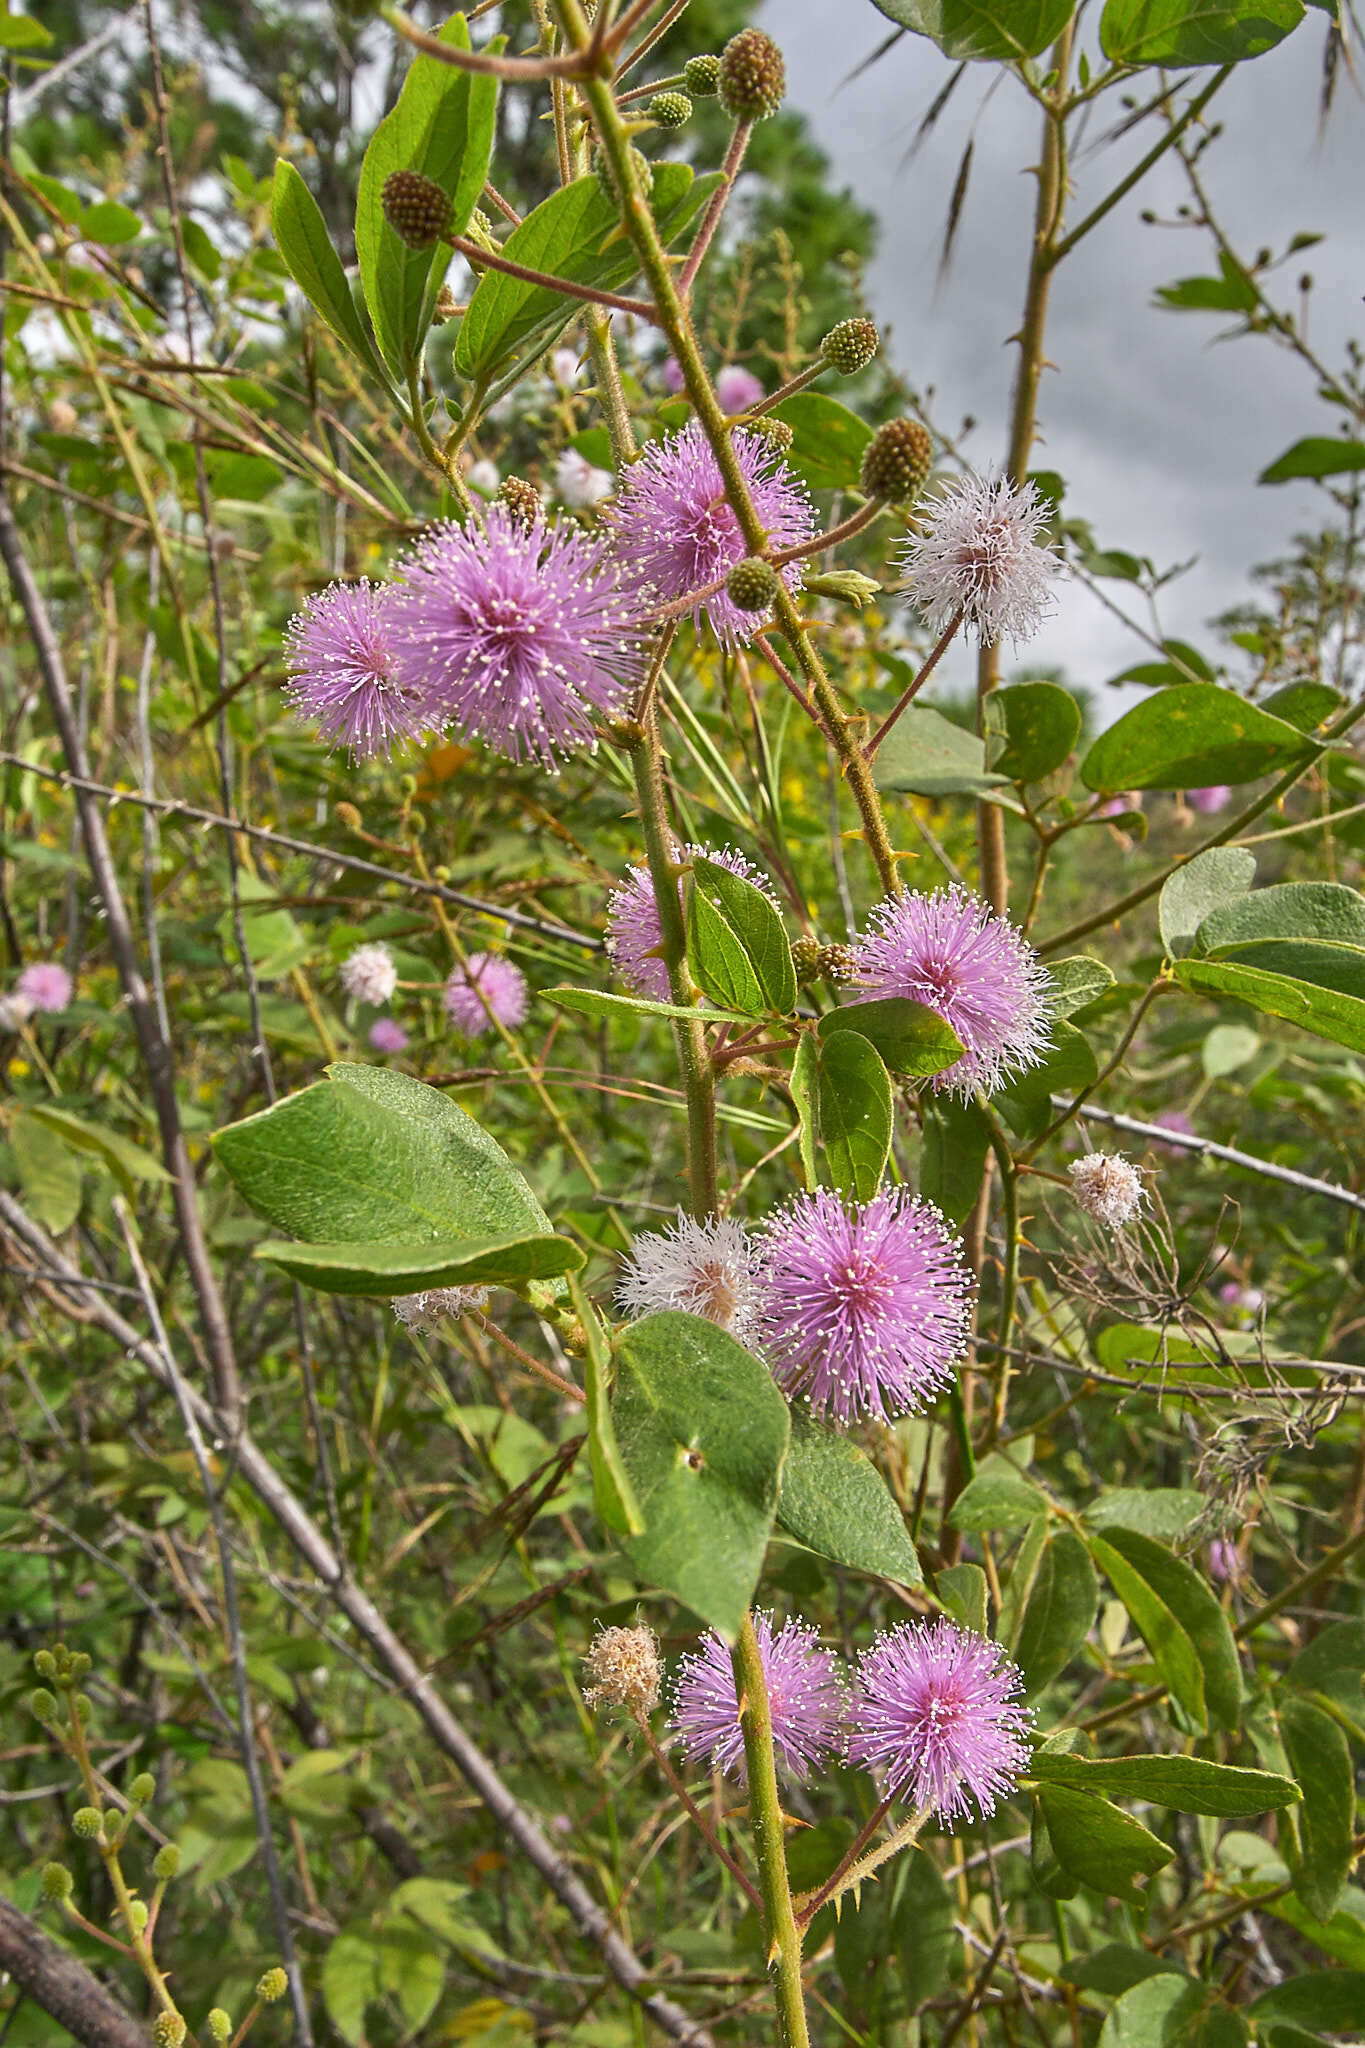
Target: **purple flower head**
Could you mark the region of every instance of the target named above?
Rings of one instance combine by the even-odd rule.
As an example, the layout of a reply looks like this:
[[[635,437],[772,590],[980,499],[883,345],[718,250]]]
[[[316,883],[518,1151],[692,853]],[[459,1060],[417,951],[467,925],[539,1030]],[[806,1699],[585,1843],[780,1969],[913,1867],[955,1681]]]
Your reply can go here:
[[[369,1044],[375,1051],[385,1054],[402,1052],[408,1044],[408,1033],[394,1018],[381,1017],[371,1025],[368,1035]]]
[[[1215,1538],[1208,1545],[1208,1566],[1211,1577],[1221,1582],[1236,1582],[1244,1576],[1244,1565],[1235,1542],[1225,1538]]]
[[[57,962],[34,963],[22,970],[15,984],[14,994],[33,1011],[53,1013],[63,1011],[71,1001],[74,989],[72,978],[64,966]]]
[[[364,581],[334,585],[307,600],[303,610],[293,617],[285,634],[285,659],[291,678],[286,694],[299,714],[316,722],[323,737],[359,757],[387,753],[423,730],[427,722],[420,692],[397,673],[391,631],[392,586]]]
[[[1173,1133],[1186,1136],[1195,1136],[1193,1123],[1186,1113],[1178,1109],[1160,1111],[1152,1120],[1158,1126]],[[1189,1158],[1191,1149],[1183,1146],[1164,1144],[1159,1140],[1153,1140],[1154,1148],[1175,1157]]]
[[[342,964],[340,978],[347,995],[369,1005],[379,1005],[388,1001],[396,988],[397,970],[389,949],[381,943],[364,944],[353,950]]]
[[[662,380],[667,391],[674,396],[680,395],[685,390],[685,377],[681,366],[674,357],[670,356],[664,360],[661,371]]]
[[[923,1409],[952,1379],[952,1367],[967,1343],[972,1281],[957,1239],[936,1208],[902,1188],[886,1189],[863,1205],[848,1204],[826,1187],[798,1195],[764,1223],[759,1259],[759,1325],[764,1349],[783,1392],[807,1395],[813,1412],[845,1426],[866,1415],[882,1421]]]
[[[751,370],[739,365],[726,365],[718,371],[715,382],[716,395],[722,409],[728,416],[745,412],[761,401],[765,395],[764,385]]]
[[[1232,788],[1227,785],[1215,785],[1185,791],[1185,799],[1190,808],[1199,814],[1210,815],[1218,813],[1226,806],[1232,795]]]
[[[640,670],[640,648],[633,611],[620,590],[606,542],[571,523],[519,522],[498,504],[486,511],[483,526],[437,526],[424,537],[405,561],[388,610],[395,669],[436,727],[449,723],[463,736],[475,736],[514,761],[535,759],[552,768],[562,756],[594,745],[593,715],[622,711]]]
[[[884,1774],[887,1788],[917,1808],[936,1811],[944,1825],[972,1815],[973,1804],[982,1817],[993,1813],[997,1799],[1008,1794],[1029,1761],[1030,1712],[1016,1702],[1024,1681],[997,1644],[946,1619],[903,1623],[879,1635],[860,1659],[851,1715],[850,1759]]]
[[[446,980],[443,1004],[460,1035],[471,1039],[493,1032],[498,1024],[510,1031],[522,1024],[528,1009],[528,987],[520,970],[503,955],[479,951],[454,968]]]
[[[755,1612],[754,1627],[768,1691],[777,1767],[787,1777],[801,1783],[840,1752],[844,1694],[834,1654],[818,1648],[813,1626],[791,1619],[775,1632],[771,1615]],[[717,1633],[707,1632],[697,1653],[682,1659],[673,1688],[671,1724],[690,1762],[707,1765],[743,1782],[747,1776],[738,1697],[731,1652]]]
[[[1029,483],[1018,489],[1009,480],[966,475],[925,507],[922,531],[908,543],[903,555],[909,590],[934,632],[941,633],[961,609],[966,624],[975,628],[984,645],[1007,635],[1016,643],[1034,635],[1051,609],[1051,584],[1063,565],[1059,557],[1037,539],[1051,511]]]
[[[727,499],[719,467],[699,423],[693,419],[680,432],[650,443],[622,479],[613,515],[617,553],[625,568],[660,601],[671,602],[720,581],[751,552]],[[739,428],[731,435],[736,457],[771,545],[778,550],[801,544],[815,533],[814,513],[805,489],[784,461],[760,436]],[[740,611],[723,587],[697,603],[692,616],[699,629],[703,616],[724,646],[747,643],[759,626],[759,615]],[[790,591],[801,587],[801,565],[791,562],[779,572]]]
[[[625,879],[609,897],[605,940],[607,952],[619,977],[631,991],[650,1000],[668,1002],[671,994],[666,966],[657,951],[663,939],[650,873],[644,865],[629,869]],[[766,889],[766,877],[733,848],[718,849],[688,844],[677,857],[679,864],[701,857],[712,861],[734,874]],[[682,877],[677,884],[682,902]]]
[[[1045,1001],[1049,978],[1036,953],[1007,918],[995,916],[981,899],[955,886],[935,893],[907,892],[885,900],[873,911],[870,928],[855,949],[855,979],[874,997],[904,997],[930,1007],[953,1028],[965,1048],[962,1057],[932,1078],[935,1091],[951,1090],[967,1101],[979,1086],[989,1096],[1013,1076],[1038,1063],[1050,1037]]]

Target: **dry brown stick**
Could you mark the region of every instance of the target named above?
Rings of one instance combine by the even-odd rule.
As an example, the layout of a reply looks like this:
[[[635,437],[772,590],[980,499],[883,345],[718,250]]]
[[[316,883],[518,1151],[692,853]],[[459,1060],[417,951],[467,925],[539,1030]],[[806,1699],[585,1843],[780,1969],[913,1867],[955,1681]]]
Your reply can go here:
[[[86,2048],[146,2048],[149,2036],[145,2025],[125,2010],[86,1965],[51,1939],[38,1925],[0,1895],[0,1968],[28,1997]]]

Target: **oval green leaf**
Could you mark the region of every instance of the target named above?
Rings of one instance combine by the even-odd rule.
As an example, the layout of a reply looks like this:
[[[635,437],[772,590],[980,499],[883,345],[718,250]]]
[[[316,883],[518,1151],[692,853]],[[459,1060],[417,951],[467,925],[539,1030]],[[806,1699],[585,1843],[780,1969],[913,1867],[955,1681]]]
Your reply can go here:
[[[777,1514],[778,1524],[807,1548],[846,1567],[914,1587],[923,1581],[919,1560],[900,1511],[876,1466],[847,1436],[828,1429],[799,1409],[792,1412],[790,1445],[782,1472]]]
[[[1081,707],[1069,691],[1050,681],[1033,681],[994,690],[985,700],[987,735],[986,761],[990,770],[1021,784],[1040,781],[1065,763],[1079,739],[1082,722]]]
[[[1221,783],[1242,784],[1307,759],[1310,750],[1302,734],[1231,692],[1211,684],[1193,683],[1139,703],[1098,738],[1086,755],[1079,771],[1086,786],[1097,791],[1198,788]]]
[[[1027,1771],[1036,1781],[1069,1786],[1114,1798],[1130,1798],[1179,1811],[1224,1818],[1247,1817],[1288,1807],[1301,1797],[1295,1781],[1275,1773],[1226,1765],[1195,1756],[1151,1754],[1098,1759],[1040,1749],[1035,1752]]]
[[[273,1263],[302,1283],[334,1294],[394,1297],[434,1288],[523,1285],[526,1281],[554,1279],[583,1265],[584,1253],[568,1239],[546,1234],[516,1234],[499,1237],[437,1241],[322,1242],[266,1241],[254,1247],[254,1257]]]
[[[874,1046],[890,1072],[914,1078],[929,1077],[955,1064],[965,1048],[951,1026],[929,1007],[903,998],[883,998],[847,1004],[823,1015],[817,1028],[822,1041],[839,1031],[856,1030]]]
[[[1100,44],[1109,60],[1129,66],[1160,66],[1175,67],[1232,64],[1254,58],[1279,44],[1305,16],[1301,0],[1108,0],[1100,22]]]
[[[692,862],[691,893],[705,897],[728,925],[745,954],[765,1008],[782,1016],[790,1015],[796,1008],[797,987],[790,946],[778,910],[763,889],[711,860],[700,857]]]
[[[893,1120],[891,1084],[885,1065],[873,1045],[857,1031],[841,1029],[818,1041],[816,1090],[820,1138],[832,1183],[842,1194],[867,1201],[879,1190],[890,1149]]]

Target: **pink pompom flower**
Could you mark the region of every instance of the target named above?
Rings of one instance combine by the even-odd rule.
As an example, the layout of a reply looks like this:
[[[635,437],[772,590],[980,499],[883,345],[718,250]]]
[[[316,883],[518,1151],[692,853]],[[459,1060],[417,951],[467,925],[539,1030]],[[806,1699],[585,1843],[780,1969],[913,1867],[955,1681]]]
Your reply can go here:
[[[360,1002],[377,1006],[387,1002],[394,993],[397,983],[397,969],[389,949],[381,943],[371,943],[355,948],[341,965],[340,978],[347,995]]]
[[[68,1007],[74,991],[73,980],[66,968],[57,962],[32,963],[23,969],[15,984],[14,994],[34,1012],[59,1013]]]
[[[438,525],[421,540],[403,565],[389,608],[393,657],[401,682],[420,700],[431,723],[480,740],[513,761],[538,760],[547,767],[595,743],[594,718],[623,711],[642,667],[637,595],[624,594],[606,541],[569,522],[520,521],[496,504],[487,510],[482,526]]]
[[[933,1077],[933,1088],[969,1099],[979,1087],[989,1096],[1018,1073],[1038,1064],[1051,1038],[1045,999],[1050,980],[1037,954],[1008,919],[994,915],[983,900],[955,886],[935,893],[907,892],[883,901],[872,913],[869,929],[855,948],[855,980],[874,997],[904,997],[931,1008],[952,1027],[965,1048],[962,1057]]]
[[[785,1777],[802,1783],[842,1750],[841,1727],[845,1699],[837,1662],[832,1652],[819,1648],[813,1626],[793,1619],[774,1630],[772,1615],[755,1612],[754,1628],[767,1686],[777,1767]],[[744,1783],[747,1776],[739,1702],[731,1652],[718,1634],[708,1631],[695,1654],[682,1659],[673,1688],[671,1725],[690,1762],[715,1769]]]
[[[470,1039],[494,1032],[497,1025],[513,1031],[525,1020],[529,999],[525,978],[513,962],[498,953],[480,952],[472,954],[452,970],[445,984],[444,1005],[459,1034]]]
[[[383,1054],[394,1054],[403,1051],[408,1043],[408,1034],[404,1027],[391,1017],[381,1017],[371,1025],[368,1035],[369,1044],[374,1050]]]
[[[669,1002],[671,995],[667,969],[658,952],[663,937],[649,868],[642,865],[629,869],[624,880],[608,899],[605,943],[608,956],[621,979],[632,992],[653,1001]],[[767,890],[767,878],[734,848],[717,849],[690,844],[675,856],[679,866],[702,857]],[[683,883],[681,875],[677,883],[681,904]]]
[[[1051,609],[1051,585],[1062,567],[1061,558],[1038,541],[1050,513],[1031,483],[1017,488],[1009,480],[966,475],[924,507],[922,531],[909,542],[902,557],[909,591],[934,632],[941,633],[960,610],[985,645],[1007,636],[1017,643],[1034,635]]]
[[[334,585],[310,598],[291,622],[285,634],[285,662],[291,678],[285,692],[297,713],[317,723],[322,736],[332,744],[345,746],[356,757],[384,754],[422,732],[426,725],[421,691],[397,673],[390,629],[392,586],[364,581]]]
[[[1201,815],[1213,815],[1225,808],[1232,795],[1231,785],[1214,785],[1185,791],[1185,799],[1190,808]]]
[[[845,1426],[865,1416],[883,1421],[922,1410],[949,1384],[968,1337],[972,1279],[956,1236],[936,1208],[901,1187],[884,1190],[865,1204],[848,1203],[827,1187],[799,1194],[764,1222],[760,1238],[758,1323],[762,1348],[784,1393],[806,1395],[813,1413]]]
[[[881,1634],[859,1660],[851,1717],[850,1759],[883,1775],[888,1790],[917,1808],[937,1812],[943,1824],[993,1813],[998,1799],[1008,1795],[1029,1762],[1031,1714],[1018,1701],[1024,1682],[999,1645],[944,1618],[930,1622],[905,1622]]]
[[[739,365],[726,365],[717,372],[715,383],[716,395],[722,409],[728,416],[744,413],[760,402],[766,394],[762,382],[750,369]]]
[[[717,582],[751,552],[727,498],[718,463],[699,423],[693,419],[679,432],[651,442],[622,478],[612,517],[617,554],[625,570],[661,602],[670,603]],[[757,434],[737,428],[731,437],[735,453],[771,547],[778,551],[805,543],[815,532],[814,511],[804,486],[779,454]],[[723,645],[747,644],[759,627],[759,615],[739,610],[723,587],[695,604],[692,616],[698,629],[705,618]],[[779,573],[789,590],[800,588],[801,565],[789,562]]]

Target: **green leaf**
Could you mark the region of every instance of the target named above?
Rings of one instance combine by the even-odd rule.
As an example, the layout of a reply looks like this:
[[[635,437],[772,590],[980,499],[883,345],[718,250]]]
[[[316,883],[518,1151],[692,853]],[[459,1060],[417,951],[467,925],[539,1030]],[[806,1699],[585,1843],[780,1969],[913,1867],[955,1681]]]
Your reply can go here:
[[[1038,782],[1065,764],[1079,738],[1082,722],[1081,708],[1071,693],[1055,683],[1036,680],[994,690],[985,700],[987,739],[986,759],[990,770],[1021,783]]]
[[[1241,2048],[1247,2032],[1238,2014],[1221,2002],[1210,1987],[1164,1971],[1133,1986],[1114,2003],[1100,2031],[1097,2048]]]
[[[1365,1972],[1338,1970],[1294,1974],[1253,2001],[1249,2009],[1259,2026],[1270,2020],[1283,2020],[1315,2030],[1331,2033],[1358,2033],[1365,2008]]]
[[[1092,1555],[1107,1575],[1148,1647],[1170,1692],[1201,1730],[1208,1726],[1202,1666],[1190,1637],[1162,1598],[1120,1550],[1101,1537],[1091,1538]]]
[[[902,998],[885,998],[846,1004],[823,1015],[817,1028],[822,1041],[839,1031],[854,1030],[871,1043],[890,1072],[915,1078],[931,1076],[954,1064],[962,1056],[963,1044],[950,1025],[927,1006]]]
[[[1203,1671],[1205,1701],[1212,1720],[1228,1729],[1236,1729],[1241,1717],[1242,1681],[1236,1646],[1226,1614],[1209,1586],[1191,1566],[1144,1533],[1128,1528],[1111,1528],[1107,1541],[1139,1573],[1176,1619],[1194,1647]]]
[[[1055,1017],[1068,1018],[1086,1007],[1115,985],[1115,976],[1106,964],[1085,956],[1073,956],[1049,963],[1049,986],[1046,999],[1049,1012]]]
[[[137,215],[128,208],[116,202],[105,200],[93,204],[83,210],[79,225],[79,231],[83,239],[106,246],[125,245],[137,240],[142,232],[142,224]]]
[[[1045,1817],[1052,1851],[1063,1872],[1102,1893],[1138,1903],[1134,1879],[1153,1875],[1172,1860],[1173,1852],[1141,1823],[1096,1796],[1061,1785],[1043,1785],[1036,1795]]]
[[[823,393],[808,391],[795,394],[772,409],[771,416],[788,423],[794,430],[794,441],[784,460],[811,489],[844,490],[858,486],[863,455],[871,438],[871,428],[848,407]]]
[[[1184,1534],[1204,1510],[1204,1496],[1193,1489],[1173,1488],[1107,1489],[1083,1510],[1083,1520],[1088,1528],[1098,1531],[1116,1527],[1139,1531],[1151,1537],[1172,1541]]]
[[[1191,952],[1199,926],[1218,908],[1246,896],[1256,872],[1256,859],[1249,849],[1237,847],[1213,847],[1197,855],[1168,879],[1160,892],[1158,912],[1161,935],[1168,956],[1177,960]]]
[[[368,1939],[342,1933],[331,1942],[322,1965],[322,1994],[329,2018],[344,2042],[356,2048],[363,2036],[365,2007],[379,1995],[379,1953],[376,1945]]]
[[[967,1533],[1021,1529],[1047,1509],[1046,1496],[1000,1453],[990,1453],[980,1461],[975,1474],[954,1501],[947,1518],[949,1525]]]
[[[1084,1544],[1072,1531],[1063,1528],[1045,1546],[1040,1557],[1012,1656],[1024,1674],[1028,1693],[1036,1694],[1057,1677],[1083,1645],[1095,1616],[1098,1594],[1095,1570]],[[1049,1810],[1049,1830],[1064,1866],[1071,1867],[1060,1849],[1054,1817]]]
[[[27,1104],[24,1114],[51,1129],[76,1149],[95,1155],[113,1172],[125,1194],[132,1201],[137,1183],[169,1182],[173,1177],[153,1154],[120,1134],[86,1122],[68,1111],[43,1103]]]
[[[975,1102],[963,1103],[947,1094],[925,1101],[922,1107],[922,1137],[919,1184],[922,1195],[937,1205],[950,1222],[962,1224],[976,1201],[990,1141],[990,1127],[987,1119]]]
[[[1183,1979],[1184,1973],[1177,1964],[1143,1950],[1126,1947],[1112,1942],[1065,1966],[1059,1974],[1063,1983],[1097,1991],[1109,1996],[1117,1996],[1155,1975],[1172,1974]]]
[[[985,741],[948,720],[932,707],[912,704],[880,747],[874,761],[874,778],[879,789],[933,796],[979,793],[1008,786],[1009,777],[985,770]]]
[[[745,945],[728,920],[703,891],[694,888],[687,889],[685,917],[688,965],[697,984],[713,1002],[748,1019],[764,1015],[766,1008],[763,990]]]
[[[1035,1138],[1048,1128],[1055,1114],[1051,1100],[1052,1094],[1078,1092],[1091,1086],[1099,1075],[1094,1051],[1080,1031],[1063,1020],[1054,1018],[1050,1027],[1052,1042],[1038,1065],[1024,1072],[995,1094],[994,1101],[1009,1127],[1023,1138]]]
[[[446,1972],[445,1958],[433,1948],[429,1934],[417,1924],[387,1915],[379,1940],[379,1974],[381,1991],[396,1999],[410,2034],[424,2028],[440,1999]]]
[[[611,1354],[601,1322],[576,1277],[569,1282],[573,1304],[585,1334],[585,1389],[589,1455],[595,1508],[604,1525],[618,1535],[638,1535],[644,1532],[644,1519],[622,1459],[609,1406]]]
[[[295,283],[331,331],[357,358],[383,379],[385,372],[357,310],[343,267],[332,245],[320,208],[295,165],[279,158],[275,167],[271,209],[272,229],[280,254]]]
[[[1140,1755],[1101,1759],[1041,1750],[1034,1752],[1027,1774],[1039,1782],[1065,1785],[1107,1797],[1132,1799],[1184,1812],[1228,1818],[1253,1816],[1285,1807],[1300,1798],[1295,1782],[1278,1774],[1217,1763],[1199,1757],[1175,1755]]]
[[[0,49],[18,51],[49,47],[53,40],[52,33],[30,14],[15,15],[7,14],[0,18]]]
[[[1200,924],[1195,939],[1195,950],[1204,955],[1266,939],[1310,939],[1358,947],[1365,946],[1365,896],[1345,885],[1327,882],[1302,882],[1272,885],[1215,906]]]
[[[1171,285],[1157,288],[1156,296],[1168,309],[1249,313],[1257,303],[1256,289],[1250,277],[1233,257],[1224,252],[1219,255],[1220,274],[1216,276],[1200,276],[1182,279]]]
[[[919,1561],[900,1511],[876,1466],[847,1436],[827,1429],[799,1409],[792,1412],[790,1445],[782,1473],[777,1512],[778,1524],[807,1548],[842,1565],[912,1587],[923,1582]]]
[[[1263,1045],[1260,1036],[1248,1026],[1237,1024],[1217,1024],[1205,1036],[1201,1050],[1201,1065],[1208,1080],[1225,1079],[1256,1057]]]
[[[1100,43],[1110,61],[1132,66],[1222,65],[1247,60],[1272,49],[1299,24],[1305,11],[1299,0],[1108,0],[1100,22]]]
[[[695,1019],[700,1015],[705,1022],[752,1022],[752,1014],[712,1007],[702,1010],[695,1007],[658,1002],[608,991],[584,989],[561,985],[538,992],[560,1007],[585,1014],[607,1017],[634,1014],[673,1019]]]
[[[1336,1722],[1320,1708],[1291,1694],[1279,1703],[1278,1722],[1290,1767],[1302,1790],[1302,1804],[1292,1812],[1298,1838],[1298,1861],[1293,1873],[1294,1891],[1317,1920],[1330,1921],[1338,1908],[1354,1861],[1353,1830],[1355,1776],[1348,1740]]]
[[[455,1951],[476,1956],[499,1957],[503,1952],[490,1935],[475,1921],[459,1909],[469,1894],[468,1886],[451,1880],[419,1877],[401,1883],[389,1899],[390,1910],[418,1923]]]
[[[1329,685],[1310,681],[1301,681],[1288,684],[1275,691],[1264,700],[1263,708],[1307,735],[1315,733],[1346,702],[1341,694]]]
[[[797,996],[796,978],[789,945],[779,912],[763,889],[710,860],[699,856],[692,863],[690,898],[703,897],[725,921],[741,947],[759,991],[761,1007],[785,1017],[795,1011]]]
[[[82,1190],[81,1168],[65,1138],[23,1109],[12,1117],[7,1130],[24,1201],[42,1227],[59,1237],[73,1224],[80,1209]]]
[[[475,1239],[357,1242],[299,1242],[269,1240],[255,1245],[253,1257],[278,1265],[295,1279],[329,1293],[389,1297],[437,1288],[491,1285],[518,1287],[528,1281],[557,1278],[583,1264],[584,1253],[568,1239],[536,1232]]]
[[[359,179],[355,230],[357,255],[366,302],[382,356],[400,382],[420,355],[451,255],[446,243],[438,241],[434,249],[409,250],[383,216],[382,189],[392,172],[410,169],[440,186],[451,202],[450,232],[463,233],[487,179],[493,139],[498,88],[495,77],[467,72],[420,54],[411,63],[396,105],[378,126],[366,150]],[[455,48],[470,49],[465,15],[456,12],[439,31],[439,39]],[[499,38],[488,49],[502,48]]]
[[[616,1343],[617,1375],[610,1409],[623,1464],[645,1521],[643,1533],[621,1538],[626,1557],[644,1579],[677,1598],[729,1640],[735,1640],[758,1579],[777,1505],[779,1480],[790,1437],[790,1415],[768,1369],[724,1331],[696,1316],[668,1310],[626,1326]]]
[[[1321,1694],[1344,1712],[1365,1737],[1365,1621],[1341,1620],[1328,1623],[1297,1656],[1286,1674],[1286,1682],[1305,1692]]]
[[[595,289],[617,291],[630,282],[639,266],[632,244],[621,234],[618,211],[595,177],[584,177],[559,190],[535,208],[500,246],[503,257],[526,267]],[[490,269],[480,279],[462,321],[455,349],[455,368],[463,377],[487,379],[545,321],[572,311],[563,294]],[[664,241],[674,240],[703,205],[719,180],[714,174],[695,179],[689,166],[680,163],[656,162],[649,204]]]
[[[802,1033],[795,1051],[789,1085],[798,1120],[798,1146],[806,1189],[814,1189],[818,1184],[816,1153],[818,1129],[816,1040],[810,1033]]]
[[[868,1040],[855,1031],[841,1029],[818,1041],[816,1087],[820,1139],[833,1185],[843,1194],[865,1202],[878,1192],[889,1154],[893,1121],[893,1105],[890,1080],[880,1055]]]
[[[1258,479],[1260,484],[1275,484],[1302,478],[1316,478],[1365,469],[1365,443],[1341,437],[1307,437],[1298,441],[1264,470]]]
[[[1235,694],[1212,684],[1196,683],[1142,701],[1099,736],[1082,761],[1080,775],[1086,786],[1097,791],[1192,788],[1248,782],[1307,759],[1309,750],[1303,735]]]
[[[1279,1017],[1313,1034],[1365,1053],[1365,1001],[1361,997],[1233,960],[1184,959],[1176,964],[1176,978],[1183,987],[1208,995],[1236,997],[1261,1013]],[[1326,971],[1327,962],[1318,962],[1318,972]]]
[[[889,19],[934,41],[949,59],[994,59],[1012,61],[1039,55],[1053,44],[1072,14],[1072,0],[873,0],[873,4]]]
[[[988,1589],[985,1572],[978,1564],[964,1563],[944,1568],[935,1575],[934,1592],[949,1616],[979,1635],[987,1635]]]

